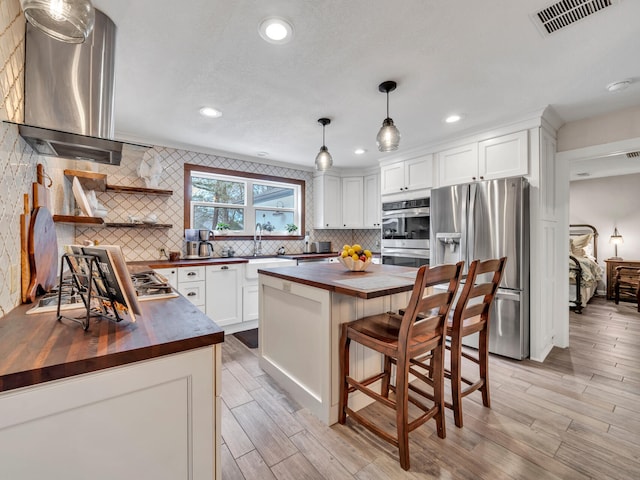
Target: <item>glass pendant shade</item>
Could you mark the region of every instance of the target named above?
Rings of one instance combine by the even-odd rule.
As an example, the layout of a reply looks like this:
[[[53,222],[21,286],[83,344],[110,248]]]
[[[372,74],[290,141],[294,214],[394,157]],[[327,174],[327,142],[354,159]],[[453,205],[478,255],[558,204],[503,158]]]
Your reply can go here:
[[[394,91],[397,85],[395,81],[386,81],[381,83],[378,88],[380,92],[386,93],[386,99],[387,115],[383,122],[382,126],[376,138],[377,145],[380,152],[388,152],[397,150],[399,145],[401,136],[399,131],[395,126],[393,121],[389,116],[389,92]]]
[[[376,137],[376,141],[379,151],[384,152],[394,151],[398,149],[401,136],[399,131],[391,118],[386,118],[383,122],[382,126]]]
[[[316,170],[321,171],[325,171],[331,168],[333,164],[333,160],[325,144],[325,126],[331,123],[331,120],[327,118],[321,118],[317,121],[322,125],[323,129],[322,147],[316,157],[315,162],[315,166]]]
[[[315,160],[315,164],[316,170],[321,171],[325,171],[331,168],[333,164],[333,160],[332,157],[328,151],[327,147],[323,145],[320,149],[319,153],[317,155]]]
[[[68,43],[83,43],[92,31],[95,20],[95,13],[94,8],[90,0],[21,0],[21,5],[27,20],[38,29],[57,40]]]

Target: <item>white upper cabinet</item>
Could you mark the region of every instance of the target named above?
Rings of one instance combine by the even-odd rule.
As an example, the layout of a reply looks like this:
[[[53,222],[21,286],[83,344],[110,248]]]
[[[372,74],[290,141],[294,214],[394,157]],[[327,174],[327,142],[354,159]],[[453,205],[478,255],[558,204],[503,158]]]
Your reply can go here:
[[[438,181],[439,186],[445,186],[471,182],[477,180],[479,176],[478,171],[478,150],[477,143],[474,143],[457,147],[437,153]]]
[[[378,173],[365,176],[355,176],[345,175],[341,177],[334,174],[321,173],[314,178],[314,228],[321,229],[365,229],[380,228],[380,215],[381,205]]]
[[[342,228],[341,217],[342,217],[341,204],[341,198],[342,190],[340,177],[327,174],[324,174],[314,177],[314,228]]]
[[[364,224],[365,228],[381,228],[381,207],[380,184],[380,176],[376,174],[364,176]]]
[[[478,157],[479,175],[486,180],[498,178],[505,178],[515,176],[520,176],[528,174],[528,131],[519,132],[479,142],[478,147]]]
[[[433,187],[433,174],[432,176],[433,165],[432,154],[388,165],[381,166],[381,195],[395,194],[407,191],[429,188]]]
[[[362,228],[364,224],[364,201],[363,176],[355,177],[342,177],[342,226],[345,228]]]
[[[528,131],[522,131],[449,149],[438,153],[437,158],[438,182],[439,186],[453,185],[477,181],[526,175],[528,171]]]

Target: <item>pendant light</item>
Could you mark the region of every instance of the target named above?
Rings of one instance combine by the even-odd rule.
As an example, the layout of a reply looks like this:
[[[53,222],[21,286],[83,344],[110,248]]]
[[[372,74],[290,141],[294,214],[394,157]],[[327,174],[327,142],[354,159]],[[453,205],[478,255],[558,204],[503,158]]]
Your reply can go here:
[[[327,118],[321,118],[317,120],[322,126],[323,130],[323,134],[322,147],[317,155],[315,160],[315,164],[316,170],[321,171],[325,171],[332,167],[333,163],[333,160],[325,144],[325,126],[330,124],[331,120]]]
[[[385,81],[379,85],[379,91],[385,93],[387,97],[387,116],[384,120],[381,128],[377,136],[376,140],[379,151],[384,152],[397,150],[399,145],[401,134],[394,124],[393,120],[389,116],[389,92],[394,91],[397,85],[395,81]]]
[[[92,31],[94,26],[95,16],[94,8],[90,0],[21,0],[21,6],[28,21],[35,27],[57,40],[68,43],[83,43]]]

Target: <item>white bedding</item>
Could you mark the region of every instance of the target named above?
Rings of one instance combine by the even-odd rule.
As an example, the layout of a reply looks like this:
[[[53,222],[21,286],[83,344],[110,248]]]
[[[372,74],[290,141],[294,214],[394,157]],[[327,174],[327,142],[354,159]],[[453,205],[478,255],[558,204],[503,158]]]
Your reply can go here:
[[[598,281],[602,279],[603,270],[593,259],[586,256],[581,257],[575,257],[578,261],[582,269],[581,285],[592,285],[597,284]],[[570,279],[574,284],[576,272],[574,270],[570,270]],[[569,266],[574,268],[575,264],[572,259],[569,259]]]
[[[602,278],[603,272],[603,268],[601,267],[591,258],[585,256],[583,257],[575,257],[578,261],[582,269],[581,286],[580,290],[581,296],[581,305],[584,306],[591,298],[595,294],[598,282]],[[576,273],[574,270],[570,270],[570,304],[575,305],[576,297],[576,285],[575,281]],[[575,264],[571,258],[569,262],[570,267],[575,267]]]

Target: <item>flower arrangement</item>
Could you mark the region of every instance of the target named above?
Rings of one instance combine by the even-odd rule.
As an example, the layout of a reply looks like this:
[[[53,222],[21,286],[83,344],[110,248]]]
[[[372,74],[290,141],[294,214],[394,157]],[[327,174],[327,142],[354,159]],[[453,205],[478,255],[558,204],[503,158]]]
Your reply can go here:
[[[294,223],[290,223],[285,226],[285,227],[288,233],[290,234],[294,234],[298,229],[297,225],[293,224]]]

